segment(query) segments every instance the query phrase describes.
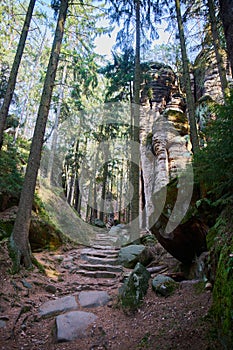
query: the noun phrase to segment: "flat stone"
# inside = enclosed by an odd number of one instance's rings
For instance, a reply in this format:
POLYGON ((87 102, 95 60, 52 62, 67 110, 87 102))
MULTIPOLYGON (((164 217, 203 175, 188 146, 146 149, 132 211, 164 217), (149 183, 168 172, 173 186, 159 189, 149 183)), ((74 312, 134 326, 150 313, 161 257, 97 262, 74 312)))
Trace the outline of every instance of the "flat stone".
POLYGON ((2 320, 0 320, 0 328, 4 328, 6 326, 6 322, 2 320))
POLYGON ((82 307, 96 307, 106 305, 111 299, 108 293, 104 291, 82 291, 79 295, 79 302, 82 307))
POLYGON ((65 312, 78 309, 78 305, 74 296, 67 296, 54 300, 47 301, 47 302, 40 306, 39 311, 39 315, 42 316, 50 316, 54 315, 58 313, 65 312))
POLYGON ((88 327, 97 319, 97 316, 92 313, 80 311, 73 311, 68 313, 67 313, 56 317, 57 335, 57 341, 60 342, 64 342, 71 341, 78 338, 82 338, 86 336, 86 332, 88 327))
POLYGON ((22 280, 21 282, 25 288, 32 289, 33 287, 30 283, 25 280, 22 280))

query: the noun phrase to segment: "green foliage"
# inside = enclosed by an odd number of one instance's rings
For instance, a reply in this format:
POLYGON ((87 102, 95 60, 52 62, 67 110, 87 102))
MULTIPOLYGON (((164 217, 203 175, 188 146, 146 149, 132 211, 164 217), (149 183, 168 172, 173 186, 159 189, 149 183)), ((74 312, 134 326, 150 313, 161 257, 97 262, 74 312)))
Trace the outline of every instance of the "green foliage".
POLYGON ((232 205, 228 205, 223 211, 217 220, 215 225, 210 230, 207 237, 208 243, 208 247, 210 250, 211 262, 210 260, 211 268, 211 274, 214 274, 213 303, 211 310, 211 314, 215 321, 215 325, 218 337, 224 349, 228 349, 232 348, 233 340, 232 332, 233 326, 233 265, 233 234, 232 229, 233 225, 232 210, 232 205))
POLYGON ((20 192, 22 184, 23 178, 22 173, 20 167, 20 156, 17 152, 17 150, 14 146, 10 146, 6 148, 8 149, 6 150, 2 150, 1 152, 0 163, 0 194, 6 194, 16 196, 18 196, 20 192))
POLYGON ((126 100, 131 100, 132 98, 131 84, 134 78, 134 52, 132 48, 125 48, 122 54, 120 55, 114 52, 112 53, 114 61, 114 64, 109 63, 104 67, 100 69, 100 73, 105 75, 108 80, 107 90, 106 95, 106 102, 111 102, 126 100))
POLYGON ((195 162, 194 162, 197 178, 204 184, 207 191, 211 191, 215 199, 220 199, 223 195, 225 199, 232 194, 233 190, 233 117, 233 92, 232 90, 225 105, 219 105, 215 106, 213 111, 216 118, 207 128, 207 132, 206 136, 207 142, 207 147, 203 148, 195 157, 195 162))

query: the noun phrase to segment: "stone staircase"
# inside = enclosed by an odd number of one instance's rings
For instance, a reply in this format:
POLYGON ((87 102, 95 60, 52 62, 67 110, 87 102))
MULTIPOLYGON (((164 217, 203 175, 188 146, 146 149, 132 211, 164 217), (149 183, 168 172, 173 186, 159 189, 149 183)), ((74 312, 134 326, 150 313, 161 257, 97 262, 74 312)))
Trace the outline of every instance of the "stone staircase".
POLYGON ((94 285, 99 286, 103 285, 107 287, 113 287, 117 285, 120 281, 122 277, 123 270, 122 266, 118 262, 118 256, 120 248, 115 246, 113 239, 109 237, 108 233, 103 233, 95 236, 97 237, 92 241, 91 246, 81 250, 78 264, 78 268, 75 273, 87 279, 91 288, 95 290, 94 285), (95 281, 96 278, 99 281, 95 281))

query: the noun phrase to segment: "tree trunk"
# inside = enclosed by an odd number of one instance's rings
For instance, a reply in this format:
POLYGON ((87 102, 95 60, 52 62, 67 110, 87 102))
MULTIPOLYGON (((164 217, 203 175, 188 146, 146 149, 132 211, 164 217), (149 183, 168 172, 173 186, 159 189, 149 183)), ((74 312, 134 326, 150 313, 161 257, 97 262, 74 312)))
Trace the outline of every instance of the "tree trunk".
POLYGON ((140 100, 140 81, 141 77, 140 62, 140 0, 135 0, 136 27, 136 38, 135 61, 134 89, 133 121, 133 144, 131 148, 131 161, 132 159, 131 168, 131 179, 133 186, 133 195, 131 205, 131 210, 132 232, 132 239, 138 238, 139 230, 139 165, 140 161, 139 140, 139 134, 140 100))
POLYGON ((220 52, 220 42, 219 37, 216 20, 215 14, 215 10, 213 0, 208 0, 209 18, 210 16, 211 29, 213 40, 214 47, 218 70, 221 84, 221 88, 224 100, 226 100, 227 90, 228 83, 227 82, 226 75, 226 71, 224 65, 222 56, 220 52))
POLYGON ((101 204, 99 216, 100 220, 104 221, 105 203, 106 192, 106 188, 108 173, 108 163, 107 160, 104 164, 103 171, 103 178, 102 187, 101 200, 101 204))
POLYGON ((59 92, 59 98, 57 110, 55 120, 53 134, 51 147, 49 160, 47 176, 51 186, 53 183, 53 168, 54 158, 57 146, 58 131, 59 121, 61 113, 61 110, 64 93, 64 84, 66 79, 67 71, 67 62, 66 62, 63 69, 62 75, 61 84, 59 92))
MULTIPOLYGON (((27 88, 27 92, 23 103, 22 110, 20 116, 20 120, 19 124, 16 129, 14 140, 15 143, 18 137, 20 129, 23 123, 23 126, 22 131, 20 134, 26 137, 26 133, 28 120, 28 109, 30 104, 29 97, 32 89, 35 82, 34 76, 32 76, 27 88)), ((41 41, 38 52, 36 56, 36 59, 32 69, 33 72, 37 72, 39 62, 42 55, 44 45, 47 34, 47 27, 45 27, 45 29, 42 40, 41 41)))
POLYGON ((194 154, 199 150, 199 143, 196 123, 195 112, 195 107, 194 100, 191 88, 191 82, 190 78, 189 65, 186 48, 184 33, 183 24, 181 15, 180 4, 180 0, 175 0, 176 7, 176 11, 178 26, 180 41, 182 58, 183 70, 183 74, 184 86, 186 93, 188 111, 189 115, 190 135, 192 146, 192 150, 194 154))
POLYGON ((228 55, 231 65, 231 73, 233 77, 233 19, 233 1, 231 0, 219 0, 220 10, 220 14, 222 19, 225 36, 226 40, 228 55))
POLYGON ((10 106, 15 88, 18 71, 22 57, 29 29, 30 24, 35 3, 36 0, 30 0, 25 20, 19 42, 14 60, 10 74, 4 99, 3 104, 0 111, 0 150, 1 150, 3 143, 3 135, 10 106))
POLYGON ((39 107, 37 119, 31 146, 24 182, 21 193, 18 211, 11 238, 11 248, 13 249, 15 258, 14 265, 14 270, 17 271, 20 269, 20 262, 28 268, 32 265, 30 247, 28 237, 31 218, 31 213, 36 183, 37 176, 40 164, 41 155, 45 131, 55 79, 58 63, 61 46, 64 30, 64 25, 68 8, 68 0, 61 0, 59 15, 49 62, 39 107))

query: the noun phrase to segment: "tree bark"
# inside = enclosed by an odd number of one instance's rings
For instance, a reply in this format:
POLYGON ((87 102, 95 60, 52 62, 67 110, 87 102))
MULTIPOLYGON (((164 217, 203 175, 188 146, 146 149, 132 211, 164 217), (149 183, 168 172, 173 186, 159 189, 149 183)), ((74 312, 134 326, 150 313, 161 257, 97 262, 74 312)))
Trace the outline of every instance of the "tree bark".
POLYGON ((61 110, 64 94, 64 86, 66 78, 67 72, 67 63, 66 61, 64 66, 62 74, 61 83, 59 91, 59 98, 56 115, 55 120, 51 146, 48 167, 47 176, 51 186, 53 183, 53 168, 54 158, 57 146, 58 131, 60 115, 61 115, 61 110))
POLYGON ((140 60, 140 0, 135 0, 136 29, 136 38, 135 61, 134 88, 133 101, 134 99, 133 112, 133 144, 131 148, 131 161, 132 159, 131 168, 131 179, 133 186, 133 195, 131 205, 131 214, 132 234, 136 236, 131 238, 135 239, 138 237, 139 229, 139 178, 140 174, 139 169, 140 158, 139 143, 139 131, 140 109, 140 81, 141 77, 140 60))
POLYGON ((68 0, 61 0, 59 15, 48 66, 43 89, 35 128, 30 151, 25 177, 21 193, 17 215, 10 241, 11 243, 11 247, 14 253, 14 270, 19 271, 21 262, 27 268, 31 267, 32 263, 30 246, 28 237, 31 218, 31 213, 36 183, 37 176, 40 164, 41 155, 45 131, 55 79, 64 30, 64 26, 68 8, 68 0))
POLYGON ((211 29, 213 40, 214 47, 218 70, 221 84, 221 88, 224 100, 226 100, 227 90, 228 83, 227 82, 226 75, 226 71, 224 65, 222 56, 220 52, 220 42, 219 37, 216 20, 215 14, 215 10, 213 0, 208 0, 209 18, 210 16, 211 29))
POLYGON ((231 65, 231 73, 233 78, 233 19, 233 1, 231 0, 219 0, 220 10, 220 14, 222 19, 225 36, 226 40, 228 55, 231 65))
POLYGON ((182 58, 183 72, 184 87, 186 92, 187 104, 189 116, 190 134, 191 141, 192 145, 192 150, 194 154, 199 150, 199 143, 196 123, 195 114, 195 107, 194 100, 191 88, 191 84, 189 68, 189 63, 186 48, 184 32, 180 6, 180 0, 175 0, 176 7, 176 11, 178 26, 180 41, 182 58))
POLYGON ((35 2, 37 0, 30 0, 30 1, 25 19, 19 42, 15 56, 7 86, 6 93, 4 99, 3 104, 0 111, 0 150, 1 150, 3 143, 3 134, 5 129, 6 123, 7 118, 15 87, 18 72, 24 49, 29 29, 33 11, 34 10, 35 2))

